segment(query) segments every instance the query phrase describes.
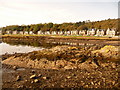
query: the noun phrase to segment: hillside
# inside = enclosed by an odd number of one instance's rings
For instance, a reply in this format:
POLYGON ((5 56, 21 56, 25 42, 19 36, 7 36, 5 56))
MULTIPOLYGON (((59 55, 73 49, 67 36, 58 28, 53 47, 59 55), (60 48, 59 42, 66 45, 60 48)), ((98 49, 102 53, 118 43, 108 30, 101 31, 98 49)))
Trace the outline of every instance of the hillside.
POLYGON ((33 31, 34 33, 38 33, 36 32, 40 30, 45 31, 62 31, 77 30, 75 29, 80 30, 87 30, 92 28, 101 29, 105 29, 105 30, 109 28, 115 28, 116 30, 116 31, 120 32, 120 30, 118 26, 119 26, 118 21, 118 19, 106 19, 108 20, 96 21, 92 22, 88 20, 88 22, 84 21, 81 22, 81 21, 74 23, 69 23, 55 24, 51 23, 53 22, 47 23, 41 24, 43 23, 38 24, 24 25, 19 26, 21 25, 15 25, 7 26, 2 28, 3 32, 7 30, 8 30, 15 31, 13 30, 22 31, 33 31))

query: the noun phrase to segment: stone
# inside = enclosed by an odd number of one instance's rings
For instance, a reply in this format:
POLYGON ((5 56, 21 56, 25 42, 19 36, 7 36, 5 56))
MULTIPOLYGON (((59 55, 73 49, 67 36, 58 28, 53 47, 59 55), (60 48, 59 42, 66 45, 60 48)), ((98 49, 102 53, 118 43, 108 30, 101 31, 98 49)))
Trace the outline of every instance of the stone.
POLYGON ((34 81, 31 81, 31 83, 34 83, 34 81))
POLYGON ((73 67, 69 65, 68 65, 63 68, 65 69, 73 69, 73 67))
POLYGON ((95 85, 93 84, 95 83, 91 82, 92 85, 95 85))
POLYGON ((43 77, 44 80, 49 79, 49 77, 43 77))
POLYGON ((42 78, 46 80, 47 78, 48 77, 44 77, 42 78))
POLYGON ((70 77, 72 76, 67 76, 68 79, 72 78, 70 77))
POLYGON ((16 70, 17 68, 17 66, 13 66, 13 69, 16 70))
POLYGON ((112 84, 115 85, 115 81, 112 81, 112 84))
POLYGON ((34 75, 30 76, 30 79, 34 79, 36 77, 35 73, 34 75))
POLYGON ((30 71, 33 73, 35 73, 35 70, 30 71))
POLYGON ((41 77, 42 75, 43 74, 39 74, 38 77, 41 77))
POLYGON ((21 79, 21 77, 19 76, 17 76, 16 81, 20 81, 21 79))
POLYGON ((37 83, 40 81, 37 79, 35 79, 34 82, 37 83))

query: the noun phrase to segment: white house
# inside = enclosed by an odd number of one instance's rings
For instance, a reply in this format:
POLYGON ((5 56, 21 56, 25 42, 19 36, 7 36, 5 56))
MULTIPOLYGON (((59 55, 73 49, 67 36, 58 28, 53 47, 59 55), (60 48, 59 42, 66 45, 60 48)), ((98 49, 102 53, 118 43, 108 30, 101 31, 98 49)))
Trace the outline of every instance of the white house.
POLYGON ((66 34, 69 35, 71 34, 71 31, 67 31, 66 34))
POLYGON ((30 31, 29 34, 33 35, 34 34, 33 31, 30 31))
POLYGON ((116 34, 115 29, 110 29, 108 28, 106 32, 106 36, 112 37, 116 36, 114 35, 116 34))
POLYGON ((42 31, 38 31, 37 34, 42 34, 42 31))
POLYGON ((61 32, 58 34, 63 35, 63 31, 59 31, 61 32))
POLYGON ((19 34, 23 35, 25 33, 23 31, 19 31, 19 34))
POLYGON ((78 31, 76 30, 72 31, 71 30, 71 35, 77 35, 78 33, 78 31))
POLYGON ((52 31, 52 33, 51 31, 52 35, 56 35, 57 33, 57 31, 52 31))
POLYGON ((8 30, 7 29, 6 34, 12 34, 12 31, 8 30))
POLYGON ((30 33, 28 31, 24 31, 24 35, 26 35, 30 33))
POLYGON ((18 31, 13 31, 12 34, 18 34, 18 31))
POLYGON ((81 35, 85 35, 85 33, 86 35, 85 30, 82 30, 78 31, 78 34, 81 35))
POLYGON ((104 36, 105 35, 105 31, 102 29, 98 29, 96 32, 96 36, 104 36))
POLYGON ((90 29, 88 30, 87 31, 87 35, 90 36, 94 36, 95 34, 95 29, 90 29))
POLYGON ((45 34, 50 35, 50 31, 45 31, 45 34))

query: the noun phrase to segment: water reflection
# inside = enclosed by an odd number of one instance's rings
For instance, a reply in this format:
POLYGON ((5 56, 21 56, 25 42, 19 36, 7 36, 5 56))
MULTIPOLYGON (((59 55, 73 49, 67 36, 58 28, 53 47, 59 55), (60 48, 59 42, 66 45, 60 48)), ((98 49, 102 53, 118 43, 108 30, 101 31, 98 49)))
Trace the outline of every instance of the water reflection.
POLYGON ((0 55, 7 53, 11 54, 16 53, 25 53, 33 51, 45 49, 41 47, 36 47, 24 45, 12 45, 14 44, 11 45, 3 42, 1 43, 0 44, 0 48, 1 50, 0 55))
POLYGON ((65 42, 50 41, 37 41, 33 40, 35 41, 21 40, 17 40, 3 39, 3 41, 0 45, 2 48, 2 52, 0 54, 5 54, 6 52, 9 53, 16 53, 14 52, 20 53, 24 53, 33 51, 40 50, 44 48, 49 48, 54 47, 60 45, 58 46, 63 45, 67 45, 81 47, 86 47, 87 46, 88 47, 97 46, 97 44, 87 43, 83 43, 77 42, 79 43, 74 42, 70 42, 64 41, 65 42))
POLYGON ((20 45, 27 46, 40 47, 45 48, 49 48, 59 45, 59 44, 55 43, 57 44, 53 43, 44 42, 32 41, 25 41, 27 40, 23 41, 25 40, 22 41, 12 40, 13 41, 9 40, 3 40, 3 42, 11 45, 15 45, 19 46, 20 45))
POLYGON ((70 42, 64 42, 50 41, 34 41, 20 40, 21 41, 15 40, 3 40, 3 42, 4 42, 11 45, 24 45, 38 47, 49 48, 54 47, 58 45, 64 45, 77 46, 84 46, 82 47, 87 46, 95 46, 99 44, 86 43, 82 43, 70 42))

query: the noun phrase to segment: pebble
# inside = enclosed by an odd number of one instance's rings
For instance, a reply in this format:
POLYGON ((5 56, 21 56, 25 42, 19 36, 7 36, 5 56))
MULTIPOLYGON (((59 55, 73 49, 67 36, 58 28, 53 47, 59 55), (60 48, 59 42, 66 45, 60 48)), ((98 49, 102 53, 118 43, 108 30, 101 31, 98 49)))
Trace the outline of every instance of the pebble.
POLYGON ((41 77, 42 75, 43 74, 39 74, 38 77, 41 77))
POLYGON ((34 81, 31 81, 31 83, 34 83, 34 81))
POLYGON ((83 86, 86 88, 88 88, 88 85, 83 86))
POLYGON ((43 77, 44 80, 45 78, 45 80, 50 78, 48 77, 43 77))
POLYGON ((34 82, 37 83, 40 81, 37 79, 35 79, 34 82))
POLYGON ((34 75, 30 76, 30 79, 34 79, 36 77, 35 73, 34 75))
POLYGON ((93 84, 95 83, 91 82, 92 85, 95 85, 93 84))
POLYGON ((35 73, 35 70, 30 71, 33 73, 35 73))
POLYGON ((19 76, 17 76, 16 81, 20 81, 21 79, 21 77, 19 76))
POLYGON ((115 85, 115 81, 113 81, 112 84, 115 85))
POLYGON ((13 66, 13 69, 16 70, 17 68, 17 66, 13 66))
POLYGON ((68 79, 72 77, 71 76, 67 76, 68 79))

